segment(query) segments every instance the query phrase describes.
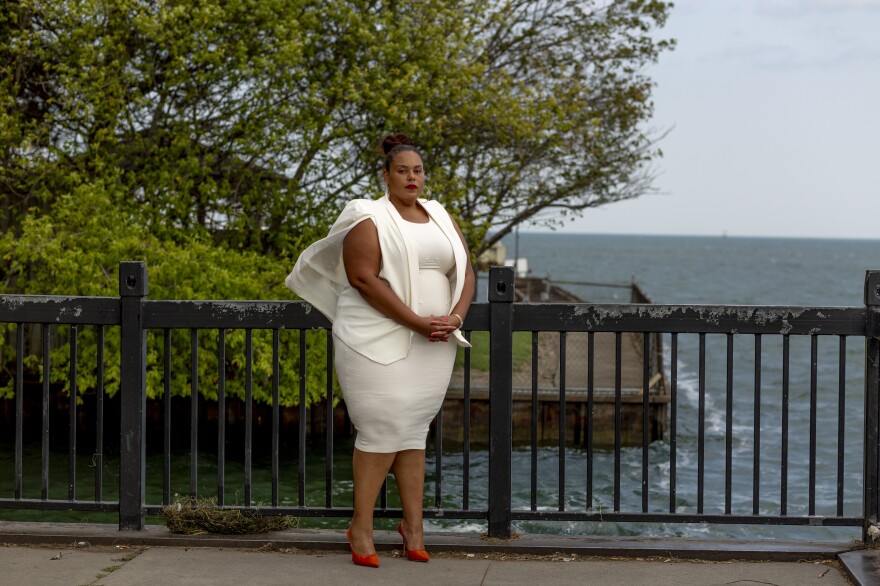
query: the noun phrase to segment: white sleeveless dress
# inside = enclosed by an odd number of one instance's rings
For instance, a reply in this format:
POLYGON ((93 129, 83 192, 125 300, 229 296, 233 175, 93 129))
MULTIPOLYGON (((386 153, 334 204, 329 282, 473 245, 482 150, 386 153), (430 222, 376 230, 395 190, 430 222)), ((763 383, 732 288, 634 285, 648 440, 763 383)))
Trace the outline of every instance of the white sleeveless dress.
MULTIPOLYGON (((386 453, 410 449, 424 449, 430 423, 441 407, 451 377, 457 346, 451 338, 449 342, 432 342, 420 335, 414 335, 409 353, 405 358, 386 365, 379 364, 358 353, 334 336, 335 366, 349 416, 357 432, 355 446, 360 451, 386 453)), ((419 315, 446 315, 452 301, 449 275, 455 269, 452 244, 437 224, 431 220, 426 223, 402 222, 411 242, 418 242, 419 274, 419 315)))

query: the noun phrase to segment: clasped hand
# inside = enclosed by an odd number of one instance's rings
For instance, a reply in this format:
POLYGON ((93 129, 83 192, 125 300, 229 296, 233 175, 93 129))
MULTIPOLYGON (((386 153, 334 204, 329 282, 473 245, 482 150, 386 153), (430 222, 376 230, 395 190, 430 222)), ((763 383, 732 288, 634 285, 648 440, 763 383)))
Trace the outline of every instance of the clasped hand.
POLYGON ((422 319, 427 324, 422 333, 432 342, 448 342, 450 336, 460 325, 454 325, 458 320, 454 319, 450 320, 450 316, 438 316, 432 315, 422 319))

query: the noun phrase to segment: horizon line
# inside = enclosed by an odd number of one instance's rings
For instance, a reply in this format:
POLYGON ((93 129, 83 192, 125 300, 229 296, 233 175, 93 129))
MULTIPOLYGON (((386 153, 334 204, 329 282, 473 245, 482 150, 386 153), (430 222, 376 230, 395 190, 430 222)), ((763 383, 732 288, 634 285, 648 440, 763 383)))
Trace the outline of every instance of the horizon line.
MULTIPOLYGON (((640 237, 644 236, 655 237, 691 237, 723 239, 727 238, 746 239, 750 238, 759 239, 822 240, 869 241, 880 241, 880 236, 869 237, 865 236, 785 235, 750 234, 712 233, 654 233, 646 232, 642 233, 626 232, 605 232, 575 231, 544 229, 529 229, 520 231, 521 234, 535 234, 585 236, 633 236, 640 237)), ((516 232, 511 232, 503 238, 516 237, 516 232)))

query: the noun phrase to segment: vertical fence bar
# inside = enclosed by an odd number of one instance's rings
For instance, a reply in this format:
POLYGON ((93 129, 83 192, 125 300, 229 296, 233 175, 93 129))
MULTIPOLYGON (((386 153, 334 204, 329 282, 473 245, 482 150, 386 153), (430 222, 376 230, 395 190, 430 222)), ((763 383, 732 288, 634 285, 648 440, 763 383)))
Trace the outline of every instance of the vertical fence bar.
POLYGON ((434 503, 435 508, 440 509, 442 504, 442 463, 443 413, 442 406, 436 415, 435 438, 435 465, 434 482, 435 494, 434 503))
POLYGON ((531 392, 531 416, 530 420, 531 434, 530 475, 530 507, 532 511, 537 511, 537 487, 538 465, 538 427, 539 405, 538 397, 539 341, 539 333, 534 330, 531 334, 532 349, 531 392))
POLYGON ((172 404, 171 369, 171 330, 166 327, 163 331, 163 344, 164 352, 163 357, 164 375, 164 391, 163 400, 164 406, 163 447, 163 504, 167 506, 171 501, 171 426, 172 404))
POLYGON ((488 537, 508 539, 511 535, 512 509, 511 481, 512 437, 512 360, 515 276, 513 267, 491 267, 489 274, 488 298, 490 305, 490 311, 489 456, 488 537))
POLYGON ((253 350, 252 329, 245 329, 245 348, 246 358, 245 381, 245 435, 244 439, 245 443, 244 450, 244 505, 250 508, 252 501, 252 429, 253 407, 253 350))
POLYGON ((613 510, 618 513, 620 509, 621 489, 621 470, 622 418, 622 332, 615 332, 615 371, 614 394, 614 459, 613 482, 613 510))
POLYGON ((587 377, 587 434, 586 439, 587 459, 586 482, 586 509, 591 511, 593 500, 593 466, 594 462, 593 455, 593 435, 594 385, 594 357, 595 353, 594 348, 594 332, 590 331, 587 338, 587 366, 588 370, 587 377))
POLYGON ((163 357, 164 375, 164 390, 163 401, 164 405, 163 448, 163 504, 167 506, 171 500, 171 425, 172 403, 171 370, 171 330, 166 327, 163 331, 163 344, 164 352, 163 357))
POLYGON ((279 389, 280 377, 280 353, 279 348, 280 344, 279 335, 279 330, 275 329, 272 332, 273 355, 272 360, 272 454, 272 489, 271 502, 273 507, 277 507, 279 499, 279 451, 280 417, 279 389))
POLYGON ((219 506, 225 506, 225 471, 226 419, 226 377, 225 373, 226 353, 226 330, 221 328, 218 332, 218 426, 217 449, 217 501, 219 506))
POLYGON ((869 543, 868 528, 877 524, 880 505, 880 484, 878 480, 880 451, 878 429, 880 422, 878 394, 880 390, 880 271, 867 271, 865 282, 865 300, 867 320, 865 342, 865 400, 864 423, 865 427, 864 464, 864 506, 863 541, 869 543))
POLYGON ((753 514, 757 516, 760 512, 760 481, 761 459, 761 414, 762 342, 761 334, 755 334, 754 367, 754 419, 753 442, 754 447, 753 462, 753 514))
POLYGON ((678 333, 671 333, 670 373, 671 377, 670 388, 670 474, 669 513, 675 513, 677 508, 677 480, 676 476, 677 470, 676 466, 677 462, 677 402, 678 380, 678 333))
POLYGON ((780 515, 787 515, 788 446, 789 416, 790 350, 790 339, 788 333, 783 336, 783 361, 782 394, 781 433, 780 494, 780 515))
POLYGON ((198 418, 199 405, 198 396, 199 392, 198 375, 198 330, 194 328, 191 331, 191 372, 190 431, 190 499, 196 499, 198 495, 198 418))
POLYGON ((69 359, 70 363, 69 380, 69 451, 68 474, 68 486, 67 497, 70 502, 76 499, 76 461, 77 453, 76 444, 77 436, 76 432, 77 424, 77 407, 76 402, 78 390, 77 387, 77 364, 76 360, 77 352, 78 330, 76 325, 70 326, 69 359))
POLYGON ((18 323, 16 329, 16 363, 15 396, 15 418, 16 422, 15 435, 15 464, 14 495, 15 499, 21 499, 23 486, 23 372, 24 350, 24 327, 22 323, 18 323))
POLYGON ((698 396, 698 451, 697 510, 698 514, 703 514, 704 496, 705 433, 705 416, 706 372, 706 342, 705 333, 699 333, 698 396))
POLYGON ((41 460, 41 500, 48 500, 49 468, 49 457, 50 409, 50 334, 51 332, 49 324, 42 324, 42 335, 43 367, 42 374, 43 378, 42 391, 42 441, 41 445, 42 449, 41 460))
POLYGON ((844 492, 845 435, 846 379, 846 353, 847 345, 846 336, 840 334, 839 339, 839 366, 838 397, 838 420, 837 425, 838 429, 837 448, 837 516, 843 516, 844 492))
POLYGON ((815 515, 816 485, 816 466, 817 432, 816 428, 817 422, 817 386, 818 352, 817 346, 818 342, 818 335, 811 335, 811 364, 810 387, 810 420, 809 443, 809 469, 808 514, 811 516, 815 515))
MULTIPOLYGON (((463 392, 464 407, 463 412, 464 425, 463 434, 463 469, 462 506, 463 510, 469 510, 469 491, 470 469, 470 389, 471 363, 471 350, 465 347, 464 354, 464 369, 463 392)), ((471 331, 465 331, 464 336, 468 342, 471 338, 471 331)))
POLYGON ((326 354, 327 358, 326 367, 326 427, 325 492, 325 506, 332 509, 333 503, 333 494, 332 490, 333 480, 333 451, 334 443, 333 432, 334 428, 333 395, 333 340, 331 331, 327 330, 326 354))
POLYGON ((566 421, 566 339, 566 332, 562 330, 559 334, 560 375, 559 392, 559 430, 558 483, 558 490, 559 494, 558 503, 558 511, 565 511, 565 453, 566 421))
POLYGON ((148 294, 147 268, 145 261, 120 262, 119 274, 121 335, 120 352, 120 427, 121 431, 120 452, 119 530, 140 530, 144 529, 145 473, 145 462, 146 360, 146 331, 143 326, 143 315, 142 310, 144 299, 148 294))
POLYGON ((440 509, 442 504, 442 458, 443 420, 443 412, 442 405, 436 416, 435 435, 435 475, 434 479, 435 491, 435 508, 440 509))
POLYGON ((650 333, 643 333, 643 361, 642 394, 642 459, 641 484, 642 512, 648 512, 649 494, 649 476, 648 472, 649 462, 649 431, 650 427, 649 410, 650 361, 650 333))
POLYGON ((725 514, 730 515, 732 506, 732 474, 733 468, 732 464, 733 422, 733 364, 734 360, 733 345, 733 334, 728 332, 727 337, 726 378, 726 411, 725 450, 725 514))
POLYGON ((306 448, 306 403, 307 399, 306 392, 306 331, 300 328, 299 333, 299 390, 298 445, 298 505, 301 507, 305 506, 306 448))
POLYGON ((97 327, 96 394, 96 427, 95 450, 93 461, 95 468, 95 502, 101 502, 103 498, 103 465, 104 401, 104 358, 105 326, 101 325, 97 327))

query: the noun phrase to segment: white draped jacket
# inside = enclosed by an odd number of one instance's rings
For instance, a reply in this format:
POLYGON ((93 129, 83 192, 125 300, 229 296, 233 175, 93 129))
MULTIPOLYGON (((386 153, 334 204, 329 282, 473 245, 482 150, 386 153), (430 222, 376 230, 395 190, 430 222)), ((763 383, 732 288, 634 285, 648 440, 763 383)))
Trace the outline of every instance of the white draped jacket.
MULTIPOLYGON (((354 226, 368 218, 376 224, 382 259, 379 277, 387 281, 392 290, 409 308, 418 314, 419 304, 418 278, 419 264, 416 246, 402 226, 403 219, 386 196, 376 200, 358 199, 349 201, 326 237, 314 243, 302 252, 285 282, 286 286, 325 315, 333 325, 333 333, 348 346, 377 363, 388 364, 403 358, 408 354, 414 332, 381 313, 366 302, 357 290, 349 285, 342 258, 342 248, 345 237, 354 226)), ((465 279, 465 272, 469 259, 451 218, 442 205, 435 201, 420 198, 419 202, 448 238, 453 248, 455 265, 449 275, 451 304, 447 312, 451 312, 460 299, 465 279)), ((454 337, 459 346, 471 347, 459 330, 455 330, 454 337)))

